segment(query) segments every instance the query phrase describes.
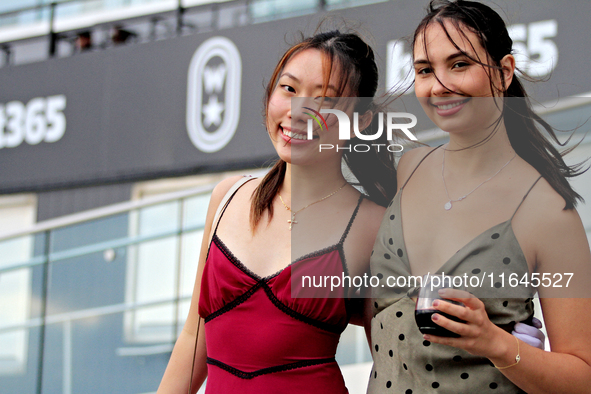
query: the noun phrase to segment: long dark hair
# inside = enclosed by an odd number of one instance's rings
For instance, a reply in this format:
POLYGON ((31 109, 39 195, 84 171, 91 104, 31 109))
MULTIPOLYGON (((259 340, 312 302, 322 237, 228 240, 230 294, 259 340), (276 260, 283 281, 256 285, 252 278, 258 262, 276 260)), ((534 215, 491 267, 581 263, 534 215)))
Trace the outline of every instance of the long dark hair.
MULTIPOLYGON (((427 8, 427 13, 416 29, 411 43, 414 50, 418 38, 430 24, 436 23, 442 28, 453 45, 466 56, 486 69, 489 75, 491 90, 498 89, 502 91, 505 98, 499 122, 504 120, 511 145, 517 154, 536 169, 565 200, 565 209, 573 209, 578 199, 583 200, 581 196, 573 190, 567 179, 579 175, 585 171, 580 164, 570 166, 565 163, 562 156, 570 152, 574 147, 560 153, 540 130, 538 126, 545 130, 552 141, 563 147, 569 141, 562 143, 558 140, 554 128, 533 111, 531 103, 520 79, 514 74, 510 86, 506 87, 501 74, 501 87, 496 87, 493 83, 492 72, 502 73, 500 61, 507 55, 511 54, 513 43, 503 20, 498 13, 486 5, 474 1, 456 0, 432 0, 427 8), (468 29, 477 36, 480 44, 490 58, 491 64, 486 60, 476 59, 461 49, 452 39, 444 22, 449 22, 469 42, 464 30, 468 29)), ((423 34, 422 46, 426 47, 425 34, 423 34)), ((474 146, 485 142, 490 136, 474 146)))
MULTIPOLYGON (((378 87, 378 70, 371 47, 355 33, 333 30, 319 33, 307 38, 301 36, 299 42, 287 50, 278 63, 267 85, 264 100, 264 116, 267 115, 269 101, 284 67, 293 56, 306 49, 316 49, 322 52, 326 57, 324 77, 323 96, 325 93, 332 73, 335 69, 334 65, 338 65, 339 77, 337 96, 341 96, 347 87, 352 97, 373 98, 378 87)), ((393 197, 397 188, 394 154, 385 148, 388 144, 386 132, 379 139, 374 141, 369 152, 344 151, 343 159, 369 198, 384 207, 393 197)), ((287 164, 280 158, 262 180, 252 197, 250 218, 252 229, 256 226, 267 209, 271 218, 273 214, 273 201, 283 182, 287 164)), ((363 134, 373 134, 373 130, 378 127, 378 116, 381 106, 373 100, 359 100, 355 109, 360 115, 369 110, 373 111, 374 116, 369 127, 362 131, 363 134)), ((357 138, 352 138, 349 143, 353 145, 361 141, 357 138)))

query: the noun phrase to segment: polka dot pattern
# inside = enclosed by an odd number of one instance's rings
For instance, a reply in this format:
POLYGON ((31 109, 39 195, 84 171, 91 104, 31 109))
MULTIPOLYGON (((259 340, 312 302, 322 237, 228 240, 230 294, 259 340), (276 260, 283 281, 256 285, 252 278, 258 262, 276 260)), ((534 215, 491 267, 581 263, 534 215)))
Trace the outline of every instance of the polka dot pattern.
MULTIPOLYGON (((400 394, 451 392, 515 392, 519 390, 495 368, 490 365, 489 360, 469 354, 453 347, 435 344, 423 339, 417 329, 414 313, 414 304, 407 295, 410 286, 402 287, 386 287, 382 289, 376 288, 380 307, 384 310, 380 314, 380 326, 375 321, 371 335, 376 335, 373 345, 379 344, 380 351, 373 350, 374 361, 381 374, 380 379, 372 379, 367 394, 395 393, 400 394)), ((508 288, 507 275, 514 272, 520 277, 528 272, 527 263, 516 239, 507 221, 479 234, 445 263, 445 272, 460 276, 476 276, 480 279, 485 273, 486 289, 467 289, 479 298, 479 291, 483 294, 495 294, 491 296, 480 296, 493 322, 500 325, 509 325, 508 320, 523 321, 532 314, 529 289, 520 286, 519 293, 511 293, 508 288), (503 287, 500 274, 505 272, 505 282, 503 287)), ((381 273, 380 286, 388 275, 395 277, 412 275, 405 259, 406 247, 399 217, 400 201, 395 198, 387 214, 380 238, 375 247, 375 252, 379 259, 372 259, 372 274, 381 273), (388 254, 390 259, 383 258, 384 254, 388 254)))

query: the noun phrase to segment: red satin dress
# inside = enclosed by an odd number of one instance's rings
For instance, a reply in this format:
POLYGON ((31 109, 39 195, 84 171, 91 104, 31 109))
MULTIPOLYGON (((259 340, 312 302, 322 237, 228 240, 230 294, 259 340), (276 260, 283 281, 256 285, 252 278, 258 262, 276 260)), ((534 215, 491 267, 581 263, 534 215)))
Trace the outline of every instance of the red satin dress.
MULTIPOLYGON (((263 278, 250 271, 224 244, 214 231, 203 273, 199 306, 200 315, 204 318, 207 352, 208 374, 206 394, 233 393, 255 394, 276 393, 310 393, 339 394, 348 393, 340 370, 335 360, 335 355, 340 336, 350 320, 349 301, 344 295, 348 288, 340 288, 340 295, 331 293, 330 298, 292 298, 292 275, 348 275, 344 256, 343 245, 361 203, 361 196, 349 223, 338 243, 298 259, 276 274, 263 278)), ((303 292, 306 297, 312 294, 303 292)), ((294 291, 298 290, 294 283, 294 291)))

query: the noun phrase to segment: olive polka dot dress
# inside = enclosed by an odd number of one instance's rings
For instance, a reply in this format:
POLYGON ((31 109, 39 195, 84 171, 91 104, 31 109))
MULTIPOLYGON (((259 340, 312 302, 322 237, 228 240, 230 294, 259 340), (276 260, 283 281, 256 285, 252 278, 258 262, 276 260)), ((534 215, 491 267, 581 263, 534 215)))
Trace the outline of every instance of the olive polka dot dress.
MULTIPOLYGON (((414 318, 415 302, 411 299, 418 294, 419 288, 412 283, 398 287, 388 286, 387 278, 410 277, 411 273, 403 236, 400 211, 400 203, 403 186, 390 204, 380 228, 371 259, 371 274, 381 279, 379 285, 373 289, 374 303, 374 316, 371 329, 373 364, 367 393, 425 394, 430 393, 519 393, 523 392, 499 372, 487 358, 474 356, 460 349, 423 340, 414 318)), ((531 321, 533 314, 532 298, 536 289, 508 286, 507 279, 510 274, 517 274, 518 279, 530 274, 525 257, 512 230, 511 219, 499 224, 478 235, 447 261, 434 275, 443 273, 453 276, 486 276, 487 284, 478 289, 467 289, 483 301, 490 320, 510 333, 516 321, 531 321), (495 280, 505 274, 505 285, 495 280), (490 282, 490 273, 495 279, 490 282)), ((404 284, 401 278, 398 284, 404 284)))

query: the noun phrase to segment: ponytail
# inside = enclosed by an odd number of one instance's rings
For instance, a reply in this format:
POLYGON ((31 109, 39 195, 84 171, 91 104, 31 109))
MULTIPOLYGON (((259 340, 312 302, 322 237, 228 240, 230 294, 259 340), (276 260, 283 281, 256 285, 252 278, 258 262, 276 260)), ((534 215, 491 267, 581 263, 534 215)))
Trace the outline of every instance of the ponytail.
POLYGON ((263 215, 267 209, 269 212, 269 217, 272 218, 273 214, 273 201, 279 190, 284 180, 287 165, 285 161, 279 159, 273 166, 261 181, 259 185, 256 189, 252 197, 250 217, 251 230, 255 230, 263 215))

